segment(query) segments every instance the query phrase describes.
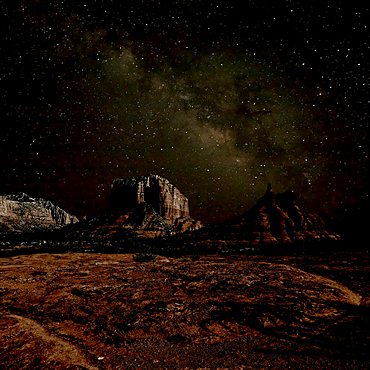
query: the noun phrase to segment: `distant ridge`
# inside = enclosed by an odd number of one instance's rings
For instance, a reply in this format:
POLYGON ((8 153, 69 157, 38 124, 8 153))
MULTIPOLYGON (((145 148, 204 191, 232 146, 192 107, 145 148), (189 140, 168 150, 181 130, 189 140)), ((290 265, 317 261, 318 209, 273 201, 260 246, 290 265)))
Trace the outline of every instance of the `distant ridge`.
POLYGON ((34 198, 24 193, 21 192, 13 194, 0 196, 0 232, 5 233, 9 233, 18 232, 16 233, 50 230, 57 229, 67 225, 77 223, 78 219, 65 211, 51 202, 41 198, 34 198))
POLYGON ((297 194, 291 190, 275 194, 270 183, 264 195, 257 200, 256 205, 240 216, 230 221, 206 226, 190 217, 188 200, 177 187, 161 176, 151 174, 146 176, 132 177, 125 179, 115 179, 111 186, 111 197, 106 212, 79 223, 76 218, 46 200, 33 198, 23 193, 9 195, 0 197, 0 230, 4 233, 54 230, 66 225, 76 224, 62 230, 60 234, 53 234, 56 239, 69 245, 91 245, 114 246, 125 249, 129 245, 135 246, 148 245, 165 251, 174 248, 178 250, 201 251, 238 251, 290 246, 310 245, 314 242, 336 242, 341 240, 340 236, 327 230, 321 217, 305 209, 297 194), (150 239, 158 239, 158 242, 150 244, 150 239))

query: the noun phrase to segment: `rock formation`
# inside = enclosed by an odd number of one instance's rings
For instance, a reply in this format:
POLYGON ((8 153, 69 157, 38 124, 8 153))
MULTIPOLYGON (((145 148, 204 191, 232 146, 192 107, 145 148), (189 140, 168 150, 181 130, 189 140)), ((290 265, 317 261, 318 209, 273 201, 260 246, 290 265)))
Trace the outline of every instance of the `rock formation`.
POLYGON ((257 202, 255 206, 239 217, 221 224, 209 225, 196 232, 191 234, 186 243, 193 248, 197 248, 205 253, 216 252, 250 251, 262 248, 270 249, 275 247, 295 247, 300 245, 313 246, 315 242, 336 242, 341 240, 340 236, 327 230, 321 217, 314 213, 306 211, 294 191, 288 191, 276 194, 272 191, 272 186, 269 184, 265 193, 257 202))
POLYGON ((249 234, 254 245, 265 244, 290 244, 294 242, 315 241, 340 240, 339 236, 326 230, 324 222, 321 217, 316 214, 305 211, 303 207, 297 203, 297 194, 293 191, 289 190, 283 193, 273 194, 272 187, 269 183, 266 193, 258 200, 256 205, 238 219, 236 223, 243 233, 249 234))
POLYGON ((188 199, 173 185, 166 179, 156 175, 147 175, 149 176, 134 177, 127 179, 115 179, 111 187, 111 207, 115 209, 126 209, 144 203, 151 205, 156 212, 170 225, 174 225, 177 220, 190 217, 189 212, 188 199))
POLYGON ((109 208, 106 214, 90 220, 88 227, 90 235, 96 238, 106 238, 120 240, 140 236, 138 237, 150 238, 181 233, 187 231, 196 230, 202 227, 201 222, 195 220, 190 217, 189 212, 188 199, 173 185, 168 180, 157 175, 150 175, 146 176, 134 177, 126 179, 117 179, 113 181, 111 188, 111 196, 109 208))
POLYGON ((38 198, 33 198, 24 193, 18 193, 16 194, 6 195, 0 196, 0 232, 27 232, 40 231, 59 228, 69 224, 78 223, 78 220, 75 216, 71 215, 52 203, 50 201, 38 198))

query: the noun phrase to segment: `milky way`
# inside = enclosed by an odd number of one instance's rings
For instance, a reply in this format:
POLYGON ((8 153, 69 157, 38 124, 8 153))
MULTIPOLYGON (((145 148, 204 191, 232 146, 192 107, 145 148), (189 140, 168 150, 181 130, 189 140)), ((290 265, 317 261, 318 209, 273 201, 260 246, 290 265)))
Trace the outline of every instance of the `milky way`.
POLYGON ((367 134, 365 118, 359 106, 365 98, 358 90, 366 87, 362 53, 358 51, 358 42, 346 37, 336 44, 325 45, 318 29, 309 33, 309 28, 336 25, 335 17, 325 24, 323 17, 316 26, 311 12, 305 19, 301 8, 285 6, 277 10, 267 4, 258 14, 262 27, 250 17, 242 17, 222 2, 216 2, 208 9, 198 3, 199 16, 208 20, 202 27, 181 11, 187 8, 180 2, 172 8, 177 17, 154 5, 149 25, 147 9, 139 11, 134 7, 115 10, 111 20, 108 16, 113 10, 103 4, 104 13, 79 3, 74 9, 62 2, 52 7, 39 2, 21 2, 9 10, 9 25, 3 48, 8 56, 2 66, 2 79, 6 82, 1 110, 4 122, 2 140, 2 191, 19 190, 50 198, 79 215, 95 212, 106 204, 111 181, 115 178, 155 173, 167 178, 189 197, 193 214, 210 222, 234 216, 251 206, 264 191, 267 183, 272 183, 276 190, 294 189, 302 194, 310 204, 330 213, 355 207, 366 199, 367 134), (304 33, 296 35, 303 45, 294 46, 295 36, 281 32, 281 42, 276 40, 270 29, 285 29, 283 20, 297 26, 290 13, 298 12, 306 25, 307 41, 304 33), (358 70, 354 72, 345 64, 330 71, 326 67, 336 59, 343 61, 351 57, 358 70), (252 28, 250 37, 246 35, 249 21, 252 28), (232 26, 233 18, 239 26, 232 26))
POLYGON ((181 53, 177 57, 180 61, 179 66, 171 67, 165 63, 150 69, 145 64, 145 57, 135 56, 130 49, 123 49, 118 52, 102 56, 102 70, 98 77, 88 79, 86 89, 94 91, 96 103, 103 115, 104 130, 92 134, 98 141, 95 149, 99 158, 108 158, 106 178, 110 175, 128 175, 155 172, 169 178, 175 183, 182 184, 182 190, 189 195, 193 203, 207 207, 214 203, 213 209, 224 212, 223 206, 234 209, 253 200, 264 191, 267 182, 272 182, 281 188, 288 187, 298 188, 309 187, 327 167, 327 158, 320 151, 320 146, 327 138, 320 125, 316 124, 314 116, 299 94, 286 86, 284 79, 274 74, 269 67, 243 53, 212 52, 195 56, 190 53, 181 53), (316 146, 317 150, 313 159, 312 148, 316 146))

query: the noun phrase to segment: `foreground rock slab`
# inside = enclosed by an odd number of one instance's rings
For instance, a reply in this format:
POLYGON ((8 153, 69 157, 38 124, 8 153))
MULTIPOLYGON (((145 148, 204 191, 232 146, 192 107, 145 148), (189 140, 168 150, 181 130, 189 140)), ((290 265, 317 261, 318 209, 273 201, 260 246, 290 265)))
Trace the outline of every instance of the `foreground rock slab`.
POLYGON ((41 254, 0 259, 0 368, 5 369, 157 369, 236 368, 364 368, 368 365, 366 337, 360 329, 363 319, 360 296, 337 282, 275 261, 249 261, 244 257, 203 256, 198 259, 189 257, 174 259, 165 257, 107 254, 41 254))

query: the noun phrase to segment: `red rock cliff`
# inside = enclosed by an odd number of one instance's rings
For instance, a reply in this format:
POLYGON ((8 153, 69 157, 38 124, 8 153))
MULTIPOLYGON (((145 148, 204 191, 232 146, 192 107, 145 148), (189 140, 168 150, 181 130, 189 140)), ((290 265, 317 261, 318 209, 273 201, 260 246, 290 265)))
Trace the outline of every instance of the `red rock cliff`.
POLYGON ((111 196, 111 208, 118 210, 132 207, 144 203, 148 204, 170 225, 174 225, 179 219, 190 218, 189 212, 188 199, 173 185, 166 179, 156 175, 150 175, 146 176, 134 177, 126 179, 117 179, 112 183, 111 196))

